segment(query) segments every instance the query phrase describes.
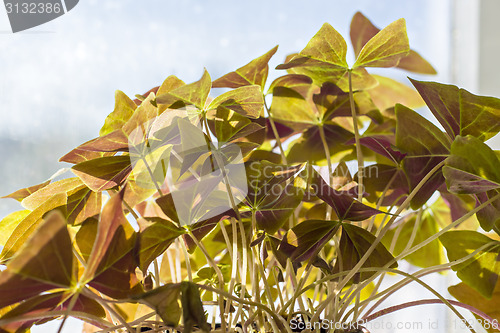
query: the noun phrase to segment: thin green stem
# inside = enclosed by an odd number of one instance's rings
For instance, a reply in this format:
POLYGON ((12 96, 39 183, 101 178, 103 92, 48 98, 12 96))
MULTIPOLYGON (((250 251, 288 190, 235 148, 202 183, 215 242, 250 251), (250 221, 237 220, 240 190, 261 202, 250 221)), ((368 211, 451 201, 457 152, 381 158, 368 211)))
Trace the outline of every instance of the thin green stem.
MULTIPOLYGON (((397 217, 410 203, 413 198, 429 179, 444 165, 444 160, 438 164, 425 176, 408 196, 392 217, 384 227, 374 241, 370 247, 367 251, 355 266, 344 278, 340 283, 339 289, 342 289, 353 276, 358 273, 360 269, 373 252, 377 246, 381 241, 383 237, 397 217)), ((312 318, 317 320, 329 302, 331 302, 336 295, 329 295, 324 302, 323 302, 318 306, 318 310, 312 318)))
POLYGON ((363 184, 364 170, 364 160, 360 142, 360 136, 359 132, 357 115, 355 105, 353 93, 352 82, 352 69, 348 69, 349 92, 349 96, 351 112, 352 117, 353 121, 353 126, 355 138, 356 152, 357 159, 358 163, 358 200, 361 202, 363 198, 364 188, 363 184))
POLYGON ((282 162, 282 163, 287 164, 287 161, 286 156, 284 150, 282 146, 281 139, 280 137, 274 121, 271 115, 271 112, 267 105, 266 101, 265 100, 265 94, 264 97, 264 105, 267 112, 269 121, 278 146, 280 151, 282 162))
MULTIPOLYGON (((326 159, 327 160, 329 179, 329 185, 333 187, 333 168, 332 164, 330 151, 326 140, 326 137, 323 125, 318 125, 320 136, 324 150, 326 159)), ((330 220, 331 219, 332 207, 329 205, 327 205, 326 214, 326 220, 330 220)))

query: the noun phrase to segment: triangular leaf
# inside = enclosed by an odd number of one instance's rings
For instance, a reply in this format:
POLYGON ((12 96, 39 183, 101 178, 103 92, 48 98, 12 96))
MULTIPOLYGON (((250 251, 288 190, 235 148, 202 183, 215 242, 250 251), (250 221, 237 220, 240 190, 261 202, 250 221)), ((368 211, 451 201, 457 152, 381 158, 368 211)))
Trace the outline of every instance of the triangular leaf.
POLYGON ((246 117, 253 118, 258 118, 263 110, 264 104, 263 94, 260 87, 256 85, 252 85, 248 86, 244 86, 227 92, 215 98, 209 105, 208 109, 226 108, 236 112, 246 117))
POLYGON ((500 274, 500 264, 498 260, 500 253, 500 242, 494 241, 488 237, 476 231, 460 230, 449 231, 438 237, 447 250, 447 255, 450 262, 460 259, 470 254, 485 245, 491 243, 490 247, 484 249, 478 253, 472 258, 460 264, 452 266, 452 269, 457 272, 457 276, 464 282, 479 292, 484 297, 491 298, 500 274))
POLYGON ((94 159, 80 163, 72 167, 73 172, 91 189, 96 192, 110 189, 122 184, 132 170, 130 157, 126 155, 119 156, 115 156, 103 157, 94 159))
POLYGON ((264 89, 264 86, 267 79, 269 66, 268 63, 271 57, 276 53, 278 46, 275 47, 263 55, 253 60, 244 66, 239 68, 235 71, 229 73, 216 80, 212 84, 212 88, 236 88, 249 85, 257 85, 264 89))
POLYGON ((21 221, 10 235, 0 255, 0 259, 10 259, 21 247, 34 232, 43 221, 42 218, 46 213, 52 210, 65 205, 67 201, 67 197, 66 194, 61 193, 55 195, 36 208, 21 221))
POLYGON ((137 238, 136 248, 135 252, 139 262, 139 267, 144 273, 146 271, 152 261, 163 253, 172 243, 175 239, 185 233, 186 233, 184 229, 178 227, 172 222, 159 218, 145 218, 139 220, 141 230, 137 238))
POLYGON ((129 120, 137 106, 128 96, 118 89, 115 93, 115 107, 113 112, 106 117, 105 123, 101 129, 99 134, 102 136, 106 135, 118 129, 122 128, 125 123, 129 120))
POLYGON ((36 295, 41 292, 57 288, 68 288, 75 282, 74 269, 74 260, 71 243, 66 222, 60 212, 52 212, 40 227, 9 262, 6 269, 0 273, 0 308, 7 306, 36 295))
MULTIPOLYGON (((375 26, 361 13, 357 12, 353 17, 350 28, 350 36, 354 50, 356 58, 365 44, 381 30, 375 26)), ((397 67, 412 72, 424 74, 436 74, 435 69, 424 59, 416 52, 410 49, 410 53, 406 56, 401 58, 397 67)))
POLYGON ((167 284, 140 295, 135 296, 132 298, 142 303, 147 305, 155 310, 162 319, 165 325, 176 327, 178 326, 182 312, 180 303, 181 293, 181 284, 167 284))
POLYGON ((406 24, 404 19, 400 19, 395 21, 379 32, 366 43, 361 50, 353 67, 392 67, 398 65, 400 59, 408 54, 410 50, 406 29, 406 24))
MULTIPOLYGON (((397 103, 396 108, 397 125, 396 128, 396 146, 402 151, 408 153, 403 162, 403 168, 409 180, 410 187, 412 191, 431 169, 444 160, 449 153, 451 143, 448 136, 441 131, 437 127, 414 111, 397 103)), ((415 209, 418 208, 427 201, 437 188, 443 183, 444 179, 440 170, 432 176, 414 197, 411 202, 411 207, 415 209)))
POLYGON ((181 86, 165 94, 157 96, 156 101, 159 104, 163 104, 169 106, 173 104, 178 101, 181 101, 187 104, 196 106, 199 110, 203 110, 205 106, 205 103, 209 94, 211 86, 211 79, 208 73, 205 68, 202 78, 200 80, 193 83, 181 86))
POLYGON ((451 154, 446 161, 446 166, 442 169, 450 192, 460 194, 471 194, 485 192, 500 187, 500 161, 494 151, 480 140, 470 135, 465 137, 459 136, 456 137, 451 147, 451 154))
POLYGON ((320 84, 327 81, 337 83, 346 74, 348 67, 346 60, 347 44, 341 35, 329 24, 325 23, 315 36, 309 42, 305 48, 297 55, 292 59, 286 63, 278 66, 277 69, 293 69, 293 72, 299 74, 305 74, 311 77, 316 82, 320 84))
MULTIPOLYGON (((342 223, 342 232, 339 246, 340 250, 340 258, 338 258, 333 269, 334 273, 352 270, 358 263, 362 257, 366 254, 368 250, 375 241, 376 237, 372 234, 363 228, 350 224, 342 223)), ((379 243, 361 267, 382 267, 391 262, 394 258, 384 246, 382 243, 379 243)), ((353 278, 355 284, 368 278, 377 272, 365 272, 363 273, 356 273, 353 278)), ((390 267, 392 268, 397 267, 397 263, 395 261, 390 267)))
POLYGON ((340 225, 338 221, 312 220, 305 220, 294 227, 286 234, 286 242, 290 245, 294 247, 291 257, 292 260, 297 261, 304 261, 309 259, 323 247, 336 233, 340 225))

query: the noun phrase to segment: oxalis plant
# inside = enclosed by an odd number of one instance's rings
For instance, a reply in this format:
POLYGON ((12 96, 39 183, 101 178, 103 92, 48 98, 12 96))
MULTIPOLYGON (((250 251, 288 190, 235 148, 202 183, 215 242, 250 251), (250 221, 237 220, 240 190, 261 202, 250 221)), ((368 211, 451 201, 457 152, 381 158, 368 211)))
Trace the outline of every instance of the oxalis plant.
POLYGON ((459 308, 470 310, 490 332, 497 329, 500 263, 500 155, 483 143, 500 132, 500 99, 475 95, 451 85, 409 79, 416 90, 386 77, 368 74, 367 67, 393 67, 421 74, 435 74, 434 68, 409 46, 403 18, 380 30, 359 12, 353 18, 350 35, 356 61, 350 67, 346 61, 347 45, 343 37, 327 22, 300 53, 291 55, 277 68, 283 75, 267 85, 268 63, 278 47, 214 81, 205 70, 201 80, 188 84, 171 75, 162 85, 133 100, 117 90, 115 109, 106 119, 98 137, 79 146, 60 159, 71 164, 73 176, 52 179, 5 196, 20 201, 24 209, 1 220, 0 332, 27 332, 34 325, 61 318, 59 332, 69 316, 85 321, 84 332, 210 332, 367 332, 373 319, 407 308, 440 302, 465 323, 459 308), (421 279, 425 276, 453 270, 462 282, 448 289, 457 300, 447 299, 421 279), (406 286, 419 284, 435 296, 385 308, 384 301, 406 286), (444 130, 413 110, 426 105, 444 130), (386 288, 382 283, 388 274, 401 278, 386 288), (229 88, 214 98, 209 97, 212 88, 229 88))

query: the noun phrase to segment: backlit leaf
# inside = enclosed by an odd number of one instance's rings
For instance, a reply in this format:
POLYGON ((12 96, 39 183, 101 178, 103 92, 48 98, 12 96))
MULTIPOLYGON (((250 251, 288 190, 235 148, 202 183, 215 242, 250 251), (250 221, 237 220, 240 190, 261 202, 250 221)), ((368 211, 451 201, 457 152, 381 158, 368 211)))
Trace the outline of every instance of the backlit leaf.
POLYGON ((9 237, 20 222, 26 218, 31 212, 30 210, 21 210, 23 211, 18 211, 10 214, 1 220, 0 225, 0 246, 4 247, 9 237))
POLYGON ((160 316, 165 324, 169 326, 177 327, 180 320, 182 311, 180 302, 181 294, 181 284, 167 284, 140 295, 134 296, 133 298, 144 304, 145 304, 154 309, 160 316))
MULTIPOLYGON (((333 269, 334 273, 352 270, 358 263, 362 257, 366 254, 368 250, 375 241, 376 237, 365 229, 351 224, 342 223, 342 232, 339 246, 341 258, 338 258, 333 269)), ((382 243, 379 243, 371 253, 368 258, 361 267, 382 267, 391 262, 394 258, 384 246, 382 243)), ((356 273, 353 278, 355 283, 362 281, 372 276, 375 272, 365 272, 363 273, 356 273)), ((392 268, 397 267, 397 263, 395 261, 390 267, 392 268)))
POLYGON ((104 284, 98 279, 101 274, 106 273, 107 269, 115 270, 115 285, 119 281, 117 274, 120 273, 120 277, 128 277, 126 281, 130 290, 137 283, 133 265, 129 265, 129 261, 133 261, 132 253, 135 243, 136 234, 130 225, 123 212, 122 201, 123 192, 120 192, 111 198, 103 209, 94 244, 82 280, 87 283, 93 280, 93 285, 98 289, 111 287, 113 284, 104 284))
POLYGON ((240 68, 223 76, 212 83, 212 87, 217 88, 221 88, 225 87, 230 88, 236 88, 249 85, 257 85, 264 89, 264 86, 267 79, 269 67, 268 63, 271 57, 276 53, 278 46, 275 47, 263 55, 251 61, 251 62, 240 68))
POLYGON ((309 76, 318 84, 328 81, 336 83, 346 74, 348 67, 346 60, 347 44, 341 35, 329 24, 325 23, 315 36, 309 42, 305 48, 296 56, 286 63, 278 66, 277 69, 292 69, 295 74, 304 74, 309 76))
POLYGON ((6 269, 0 273, 0 308, 23 300, 48 290, 58 288, 69 288, 74 282, 75 278, 73 269, 74 259, 71 249, 71 242, 64 217, 58 212, 52 212, 36 232, 23 245, 19 251, 9 262, 6 269))
POLYGON ((398 65, 400 59, 408 54, 410 50, 406 29, 406 24, 404 19, 400 19, 395 21, 379 32, 366 43, 361 50, 353 67, 392 67, 398 65))
POLYGON ((491 299, 500 273, 500 263, 498 259, 500 255, 500 242, 494 241, 490 238, 476 231, 460 230, 449 231, 438 237, 447 250, 447 255, 450 262, 465 257, 484 245, 491 243, 491 246, 484 249, 478 253, 472 258, 460 264, 452 266, 452 269, 457 272, 457 276, 464 282, 477 291, 484 297, 491 299))
POLYGON ((21 201, 28 196, 42 188, 50 184, 50 180, 47 181, 37 185, 32 186, 22 189, 16 191, 8 195, 1 197, 2 198, 10 198, 14 199, 18 201, 21 201))
POLYGON ((220 95, 213 100, 208 107, 208 109, 226 108, 236 112, 246 117, 253 118, 258 118, 264 106, 264 101, 261 89, 258 85, 251 85, 234 89, 220 95))
POLYGON ((98 158, 80 163, 72 167, 73 172, 91 189, 96 192, 106 190, 122 184, 132 170, 130 157, 126 155, 122 155, 120 156, 111 156, 98 158))
POLYGON ((140 263, 139 268, 144 272, 146 272, 148 267, 152 261, 163 253, 172 243, 178 237, 187 232, 183 229, 178 227, 172 222, 159 218, 145 218, 139 220, 141 230, 137 238, 136 249, 136 255, 140 263))
MULTIPOLYGON (((321 161, 326 159, 325 152, 320 136, 319 127, 315 126, 306 130, 299 139, 291 143, 291 147, 287 157, 287 162, 294 163, 312 161, 321 161)), ((331 155, 350 151, 352 147, 346 144, 349 140, 353 138, 354 134, 340 126, 335 124, 328 124, 323 125, 326 141, 331 155)))
POLYGON ((305 261, 309 259, 323 247, 336 233, 340 225, 338 221, 314 220, 305 220, 294 227, 286 234, 286 242, 295 248, 292 254, 291 259, 295 261, 305 261))
MULTIPOLYGON (((381 30, 375 26, 361 13, 357 12, 353 17, 350 28, 350 36, 354 50, 356 58, 365 44, 381 30)), ((416 52, 411 49, 408 55, 401 58, 397 67, 412 72, 424 74, 436 74, 435 69, 424 59, 416 52)), ((413 106, 407 105, 409 107, 413 106)))
POLYGON ((368 93, 376 106, 381 110, 385 110, 392 107, 398 103, 406 106, 412 109, 416 109, 425 105, 423 100, 415 90, 404 84, 386 77, 375 75, 371 75, 378 81, 378 85, 371 89, 367 90, 368 93))
MULTIPOLYGON (((422 213, 421 220, 417 224, 417 214, 413 214, 403 222, 402 220, 403 225, 399 225, 390 230, 385 236, 383 240, 384 245, 389 249, 394 237, 397 237, 395 247, 393 253, 396 257, 404 251, 407 247, 410 248, 426 240, 438 232, 439 228, 437 223, 433 216, 427 211, 422 213), (413 243, 409 244, 414 228, 417 228, 413 243)), ((444 256, 441 245, 437 239, 403 258, 413 265, 424 268, 438 265, 443 263, 444 256)))
MULTIPOLYGON (((397 125, 396 128, 396 146, 402 151, 408 153, 403 162, 403 168, 409 180, 410 186, 410 190, 413 190, 426 175, 430 171, 439 163, 443 161, 449 153, 451 143, 448 136, 427 120, 412 110, 397 103, 396 108, 397 125)), ((418 208, 427 201, 438 187, 443 183, 444 179, 441 171, 438 171, 429 179, 411 201, 411 207, 415 209, 418 208)))
POLYGON ((485 192, 500 187, 500 162, 495 152, 480 140, 470 135, 465 137, 459 136, 456 137, 451 147, 451 154, 446 161, 446 165, 443 170, 447 183, 450 192, 460 194, 471 194, 485 192))
POLYGON ((22 201, 22 205, 27 209, 33 210, 40 205, 50 198, 57 194, 64 193, 68 195, 85 187, 85 186, 80 179, 75 177, 64 179, 54 182, 43 188, 39 190, 27 197, 22 201))
MULTIPOLYGON (((452 296, 458 300, 475 308, 485 313, 489 316, 495 320, 495 322, 490 324, 491 326, 496 323, 497 330, 490 329, 489 332, 498 332, 498 324, 500 321, 500 313, 498 310, 500 307, 500 282, 498 282, 493 293, 492 297, 488 299, 484 297, 478 292, 466 284, 464 283, 460 283, 457 285, 449 287, 448 290, 452 296)), ((482 322, 486 327, 486 322, 482 318, 482 322)))
POLYGON ((43 203, 27 215, 16 227, 8 239, 0 255, 0 259, 10 259, 36 230, 43 221, 42 218, 46 213, 54 209, 62 206, 66 204, 67 200, 66 194, 61 193, 55 195, 43 203))
POLYGON ((428 82, 411 80, 435 116, 452 139, 457 135, 471 135, 483 141, 490 139, 500 131, 500 99, 492 97, 474 95, 465 90, 452 85, 447 85, 434 82, 428 82))
POLYGON ((129 120, 137 106, 130 98, 118 89, 115 93, 115 107, 113 112, 106 117, 105 123, 101 129, 99 135, 103 136, 123 127, 124 124, 129 120))
POLYGON ((178 101, 181 101, 187 104, 196 106, 199 110, 203 110, 205 106, 205 103, 209 94, 211 86, 211 80, 210 76, 205 69, 203 75, 200 80, 193 83, 184 85, 177 88, 165 94, 159 95, 157 96, 156 101, 159 104, 163 104, 169 106, 173 104, 178 101))

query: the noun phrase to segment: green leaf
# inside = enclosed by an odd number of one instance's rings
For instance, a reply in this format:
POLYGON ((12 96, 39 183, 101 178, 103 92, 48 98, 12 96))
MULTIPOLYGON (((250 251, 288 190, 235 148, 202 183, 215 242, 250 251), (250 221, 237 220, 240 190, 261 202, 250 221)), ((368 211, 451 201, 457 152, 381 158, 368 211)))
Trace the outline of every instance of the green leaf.
POLYGON ((447 85, 434 82, 430 82, 418 81, 410 78, 410 80, 418 91, 433 114, 451 138, 454 138, 455 136, 460 134, 460 125, 461 121, 460 110, 460 91, 458 87, 451 85, 447 85))
POLYGON ((46 213, 52 210, 65 205, 67 201, 67 197, 66 194, 61 193, 55 195, 43 203, 27 215, 16 227, 8 239, 0 255, 1 260, 10 259, 36 230, 43 221, 42 218, 46 213))
POLYGON ((18 252, 9 262, 6 269, 0 273, 0 308, 16 303, 48 290, 59 288, 69 288, 75 281, 74 260, 71 242, 64 217, 58 212, 52 212, 32 236, 26 241, 18 252))
MULTIPOLYGON (((396 116, 397 120, 396 131, 396 144, 397 148, 408 154, 403 161, 403 168, 408 178, 410 186, 410 190, 413 190, 432 168, 444 160, 449 153, 451 143, 448 136, 441 131, 437 127, 414 111, 399 104, 396 104, 396 116)), ((444 179, 441 172, 436 172, 424 185, 411 201, 411 208, 416 209, 425 203, 439 186, 443 183, 444 179)))
POLYGON ((265 161, 247 163, 246 172, 248 184, 248 192, 246 197, 245 204, 249 210, 254 211, 258 227, 270 234, 275 233, 288 219, 300 202, 303 194, 302 190, 294 186, 293 181, 294 177, 300 166, 288 166, 275 164, 265 161))
POLYGON ((173 90, 185 85, 185 83, 174 75, 171 75, 167 77, 159 88, 155 95, 159 96, 168 93, 173 90))
MULTIPOLYGON (((496 287, 491 298, 489 299, 486 298, 465 283, 460 283, 457 285, 449 287, 448 290, 452 296, 456 298, 459 301, 475 308, 483 312, 495 320, 498 328, 498 324, 500 321, 500 314, 498 310, 500 307, 500 282, 498 282, 496 287)), ((488 332, 498 332, 498 330, 489 329, 488 332)), ((483 318, 481 322, 485 323, 483 318)))
POLYGON ((208 333, 210 330, 210 326, 207 322, 199 292, 199 287, 195 284, 191 282, 181 282, 181 292, 182 290, 181 301, 183 314, 184 328, 184 333, 191 333, 193 328, 195 325, 203 331, 208 333))
POLYGON ((55 195, 63 193, 69 195, 85 187, 85 186, 80 179, 76 177, 71 177, 73 178, 68 178, 52 183, 45 187, 37 191, 24 199, 21 203, 26 209, 33 210, 55 195))
POLYGON ((29 210, 21 210, 23 211, 18 211, 10 214, 1 220, 0 225, 0 246, 4 247, 8 239, 14 230, 18 225, 22 221, 32 212, 29 210))
POLYGON ((122 130, 128 138, 130 143, 131 140, 129 136, 132 134, 136 135, 139 134, 144 134, 144 129, 149 129, 150 125, 155 121, 160 113, 159 109, 155 101, 155 95, 152 91, 142 102, 136 110, 130 119, 123 125, 122 130))
POLYGON ((165 325, 176 327, 178 326, 182 313, 180 301, 181 293, 181 284, 167 284, 140 295, 131 297, 139 302, 147 305, 156 311, 156 312, 162 319, 165 325))
POLYGON ((239 68, 235 71, 231 72, 212 82, 212 88, 236 88, 249 85, 258 85, 263 90, 267 79, 269 67, 268 63, 271 57, 276 53, 278 46, 275 47, 263 55, 253 60, 244 66, 239 68))
POLYGON ((480 140, 470 135, 465 137, 459 136, 456 137, 451 147, 451 154, 446 161, 446 165, 443 169, 449 191, 458 194, 471 194, 485 192, 500 187, 500 162, 495 152, 480 140))
POLYGON ((187 104, 194 105, 200 110, 204 110, 205 104, 210 91, 211 85, 211 79, 209 74, 205 69, 202 77, 200 80, 193 83, 181 86, 165 94, 159 95, 157 96, 156 101, 159 104, 163 104, 169 106, 173 104, 178 101, 181 101, 187 104))
POLYGON ((437 72, 431 64, 420 55, 420 54, 413 50, 410 50, 410 53, 406 56, 400 59, 399 63, 397 67, 404 70, 416 73, 424 74, 433 75, 437 74, 437 72))
POLYGON ((273 83, 273 98, 270 110, 273 118, 288 125, 292 125, 296 123, 306 124, 301 127, 305 127, 320 123, 319 113, 312 107, 313 103, 310 99, 312 94, 313 87, 310 83, 310 79, 302 75, 296 75, 280 82, 273 83))
POLYGON ((333 208, 336 215, 340 221, 346 220, 353 221, 362 221, 372 216, 383 212, 365 205, 354 199, 355 193, 334 189, 326 183, 318 172, 314 171, 308 180, 309 188, 309 195, 316 196, 333 208))
POLYGON ((472 258, 460 264, 452 266, 452 269, 457 272, 457 276, 464 282, 477 291, 484 297, 491 299, 500 273, 500 264, 498 260, 500 253, 500 242, 495 241, 484 235, 476 231, 460 230, 449 231, 438 237, 447 250, 447 255, 450 262, 456 260, 460 259, 472 253, 482 246, 491 243, 491 246, 484 249, 478 253, 472 258))
POLYGON ((404 19, 400 19, 395 21, 379 32, 366 43, 361 50, 353 67, 393 67, 398 65, 400 59, 408 54, 410 50, 406 29, 406 24, 404 19))
POLYGON ((300 53, 301 56, 305 56, 331 64, 344 69, 348 67, 346 59, 347 49, 347 45, 342 35, 335 30, 329 23, 325 23, 322 27, 310 41, 304 49, 300 53))
POLYGON ((115 107, 113 112, 106 117, 105 123, 101 129, 99 133, 102 136, 106 135, 118 129, 122 128, 125 123, 131 118, 133 113, 137 106, 128 96, 118 89, 115 93, 115 107))
POLYGON ((418 93, 415 90, 404 84, 386 77, 375 75, 372 76, 377 80, 379 84, 373 88, 368 90, 367 91, 375 105, 382 111, 394 107, 397 103, 404 105, 409 108, 414 109, 419 108, 425 105, 425 103, 418 93))
POLYGON ((206 114, 209 121, 210 129, 214 134, 219 142, 224 143, 241 139, 260 130, 264 130, 264 127, 237 113, 227 108, 218 108, 215 110, 210 111, 206 114))
MULTIPOLYGON (((352 270, 358 263, 362 257, 366 254, 368 250, 375 241, 376 237, 366 230, 360 227, 350 224, 342 223, 342 232, 339 246, 340 250, 340 258, 337 258, 333 271, 335 273, 352 270)), ((394 258, 384 246, 382 243, 379 243, 362 266, 362 268, 375 267, 382 267, 391 262, 394 258)), ((353 278, 355 284, 365 280, 377 272, 365 272, 363 273, 356 273, 353 278)), ((389 267, 394 268, 398 266, 396 262, 395 262, 389 267)))
MULTIPOLYGON (((356 58, 365 44, 381 30, 375 26, 361 13, 357 12, 353 17, 350 27, 350 36, 354 50, 356 58)), ((424 74, 436 74, 435 69, 423 58, 416 52, 411 49, 408 55, 401 58, 397 67, 412 72, 424 74)))
MULTIPOLYGON (((291 163, 295 163, 311 161, 315 162, 325 160, 325 151, 321 139, 319 127, 315 126, 304 131, 301 137, 295 141, 291 143, 291 147, 286 160, 291 163)), ((354 134, 340 126, 335 124, 323 124, 326 140, 329 150, 332 155, 340 155, 349 153, 353 147, 346 144, 349 140, 353 138, 354 134)))
POLYGON ((457 135, 465 136, 470 135, 476 137, 482 141, 486 141, 496 135, 500 130, 500 99, 492 97, 480 96, 472 94, 465 90, 452 85, 447 85, 434 82, 426 82, 409 79, 417 89, 430 109, 452 139, 457 135))
POLYGON ((336 233, 339 228, 340 224, 338 221, 315 220, 306 220, 293 227, 286 235, 286 242, 294 247, 291 257, 292 261, 305 261, 309 259, 321 249, 336 233))
POLYGON ((131 293, 139 291, 139 282, 135 274, 136 264, 133 255, 133 251, 136 240, 136 234, 130 225, 123 212, 122 204, 123 190, 109 199, 102 212, 93 247, 90 255, 83 275, 80 281, 83 283, 89 283, 95 288, 111 297, 120 298, 126 297, 131 293))
POLYGON ((100 213, 102 205, 102 192, 95 192, 90 189, 86 187, 80 190, 69 195, 67 201, 67 212, 66 217, 69 224, 78 225, 84 221, 89 218, 97 215, 100 213))
POLYGON ((258 118, 263 110, 264 104, 263 95, 260 86, 254 85, 244 86, 227 92, 215 98, 208 107, 208 109, 226 108, 236 112, 246 117, 253 118, 258 118))
POLYGON ((1 197, 2 198, 11 198, 21 202, 23 199, 42 188, 50 184, 50 180, 47 180, 46 182, 36 185, 21 189, 14 192, 8 195, 1 197))
POLYGON ((373 25, 360 11, 356 12, 351 21, 350 28, 350 37, 356 59, 358 57, 364 45, 381 30, 373 25))
MULTIPOLYGON (((438 232, 439 228, 435 218, 427 211, 422 213, 421 220, 417 224, 418 214, 413 214, 399 225, 390 230, 383 238, 384 245, 389 249, 394 238, 397 237, 395 247, 393 253, 396 257, 403 252, 407 247, 410 248, 426 240, 438 232), (417 229, 413 243, 408 244, 416 227, 417 229)), ((413 265, 424 268, 438 265, 443 263, 444 256, 441 245, 437 239, 405 257, 404 259, 413 265)))
POLYGON ((128 155, 123 155, 119 156, 114 156, 102 157, 79 163, 72 167, 73 172, 91 189, 96 192, 106 190, 121 185, 129 175, 132 170, 130 158, 128 155))
POLYGON ((461 128, 460 135, 464 136, 471 135, 476 137, 483 141, 485 141, 496 135, 500 130, 500 99, 493 97, 480 96, 472 94, 462 88, 460 91, 460 110, 461 128))
POLYGON ((187 232, 183 229, 178 227, 173 223, 158 217, 148 217, 139 219, 139 223, 141 230, 137 238, 135 254, 138 258, 139 264, 139 268, 145 273, 153 260, 159 256, 180 236, 187 232))
POLYGON ((341 35, 329 24, 325 23, 315 36, 309 42, 305 48, 296 56, 288 62, 277 67, 277 69, 293 69, 293 72, 299 74, 306 74, 319 84, 328 81, 336 83, 346 74, 348 67, 346 60, 347 44, 341 35))

